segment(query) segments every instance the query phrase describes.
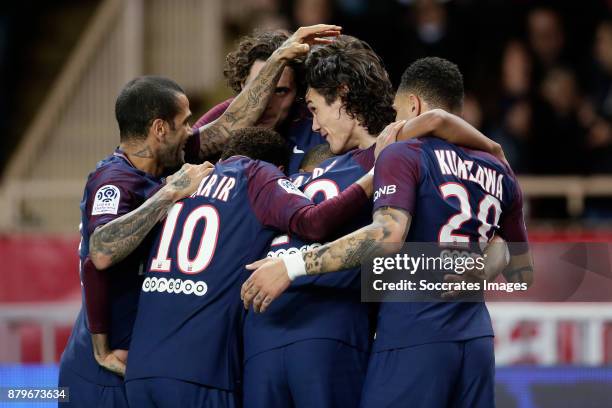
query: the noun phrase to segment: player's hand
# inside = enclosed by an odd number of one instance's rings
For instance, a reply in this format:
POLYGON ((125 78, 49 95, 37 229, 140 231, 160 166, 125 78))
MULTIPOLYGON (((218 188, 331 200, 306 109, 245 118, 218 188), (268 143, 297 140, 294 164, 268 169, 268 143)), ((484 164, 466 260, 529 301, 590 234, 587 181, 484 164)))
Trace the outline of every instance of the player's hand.
MULTIPOLYGON (((485 280, 485 269, 475 267, 466 270, 462 275, 451 273, 444 276, 444 282, 461 283, 463 280, 467 283, 478 283, 481 288, 484 280, 485 280)), ((462 298, 467 299, 474 297, 476 293, 475 291, 463 291, 451 290, 441 294, 441 298, 445 300, 453 300, 462 298)))
POLYGON ((113 373, 123 377, 125 376, 128 351, 120 349, 116 349, 107 354, 103 356, 96 356, 96 360, 100 366, 113 373))
POLYGON ((243 301, 245 309, 248 309, 252 303, 254 311, 263 313, 275 299, 279 296, 290 286, 291 282, 284 263, 280 258, 267 258, 245 266, 249 270, 256 270, 252 274, 242 286, 241 291, 241 298, 243 301))
POLYGON ((193 194, 196 190, 204 177, 208 176, 214 169, 214 166, 209 162, 205 162, 199 165, 185 164, 178 171, 167 178, 165 188, 169 190, 176 201, 189 196, 193 194))
POLYGON ((506 157, 502 147, 499 143, 493 142, 492 141, 493 145, 491 153, 493 155, 508 167, 510 167, 509 163, 506 157))
POLYGON ((374 154, 376 160, 382 150, 389 145, 396 142, 399 133, 403 127, 406 121, 405 120, 401 120, 392 123, 386 126, 377 138, 375 150, 374 154))
POLYGON ((342 27, 336 25, 319 24, 311 26, 300 27, 280 46, 276 53, 280 58, 289 61, 303 56, 309 52, 311 46, 317 44, 327 44, 333 42, 333 40, 325 37, 334 37, 340 35, 342 27))
POLYGON ((94 357, 98 364, 109 371, 121 376, 125 375, 128 351, 122 349, 110 350, 109 346, 108 333, 92 333, 91 337, 94 357))
MULTIPOLYGON (((479 283, 481 289, 484 281, 494 281, 497 277, 507 266, 509 261, 507 245, 506 241, 497 235, 490 239, 483 252, 483 256, 485 260, 483 269, 475 267, 469 268, 461 275, 455 274, 447 274, 444 278, 445 282, 451 282, 460 283, 464 281, 467 283, 479 283)), ((449 300, 473 297, 476 293, 473 291, 448 291, 441 295, 442 299, 449 300)))

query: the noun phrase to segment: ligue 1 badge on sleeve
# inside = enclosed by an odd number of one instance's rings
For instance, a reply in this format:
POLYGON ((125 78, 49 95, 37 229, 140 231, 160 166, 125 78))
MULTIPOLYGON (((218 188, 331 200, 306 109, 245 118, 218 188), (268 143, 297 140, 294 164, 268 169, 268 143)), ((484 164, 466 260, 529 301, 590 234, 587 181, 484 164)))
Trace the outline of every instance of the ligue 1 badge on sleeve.
POLYGON ((94 202, 92 207, 92 211, 91 215, 112 214, 117 214, 119 206, 120 198, 120 190, 116 186, 110 185, 106 185, 98 189, 96 193, 94 202))
POLYGON ((303 192, 296 187, 290 180, 282 178, 278 179, 278 185, 286 191, 287 193, 294 194, 302 196, 305 196, 303 192))

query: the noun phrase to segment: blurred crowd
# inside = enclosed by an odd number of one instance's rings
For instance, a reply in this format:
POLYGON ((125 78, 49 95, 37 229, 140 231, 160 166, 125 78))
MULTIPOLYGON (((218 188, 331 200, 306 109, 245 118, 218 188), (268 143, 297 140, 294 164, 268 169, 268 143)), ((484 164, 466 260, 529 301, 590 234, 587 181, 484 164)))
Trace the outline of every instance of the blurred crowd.
POLYGON ((597 0, 540 2, 525 0, 502 1, 498 0, 394 0, 382 1, 352 0, 257 0, 251 2, 247 21, 239 21, 233 29, 237 32, 247 32, 257 27, 294 29, 299 26, 328 22, 343 25, 344 32, 368 41, 382 57, 395 85, 410 62, 419 57, 435 55, 450 59, 459 65, 465 77, 466 95, 464 116, 474 125, 502 144, 513 168, 520 174, 589 174, 612 173, 612 1, 597 0))

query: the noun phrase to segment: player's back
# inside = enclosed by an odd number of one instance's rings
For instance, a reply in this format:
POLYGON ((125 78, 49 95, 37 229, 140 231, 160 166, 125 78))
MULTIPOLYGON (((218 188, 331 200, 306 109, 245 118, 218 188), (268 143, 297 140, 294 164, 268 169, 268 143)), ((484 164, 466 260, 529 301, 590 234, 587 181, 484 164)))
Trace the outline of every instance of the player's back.
MULTIPOLYGON (((284 294, 273 302, 264 314, 248 313, 245 324, 245 360, 261 352, 307 339, 322 338, 338 340, 364 351, 368 351, 370 344, 369 338, 371 331, 368 317, 369 305, 360 302, 360 276, 358 267, 333 274, 300 277, 294 281, 284 294)), ((367 149, 355 149, 339 156, 333 157, 322 162, 310 174, 302 173, 292 176, 294 183, 298 184, 305 195, 317 204, 337 196, 369 171, 374 163, 374 145, 367 149)), ((297 236, 283 235, 275 238, 266 254, 269 257, 278 257, 288 253, 295 253, 308 250, 322 244, 304 240, 297 236)), ((371 221, 371 206, 367 205, 362 208, 358 215, 328 238, 332 240, 366 225, 371 221)))
POLYGON ((243 310, 240 300, 240 286, 247 276, 244 266, 260 257, 275 233, 260 222, 253 207, 253 196, 259 193, 252 181, 267 171, 273 175, 267 179, 275 181, 283 174, 271 165, 241 156, 234 156, 217 164, 214 172, 202 181, 196 193, 191 197, 178 202, 170 211, 154 245, 145 275, 131 347, 126 380, 150 377, 168 377, 228 390, 234 390, 239 375, 241 326, 243 310))
MULTIPOLYGON (((386 172, 400 173, 400 177, 394 176, 398 184, 377 183, 378 189, 374 194, 375 209, 387 205, 403 208, 413 215, 406 242, 446 243, 449 248, 477 247, 479 243, 486 243, 500 227, 519 202, 517 198, 520 194, 514 175, 510 169, 490 154, 462 148, 433 137, 426 137, 420 139, 397 143, 384 150, 380 158, 397 166, 377 166, 377 178, 384 181, 386 172)), ((375 350, 381 350, 439 341, 455 341, 493 335, 490 318, 484 302, 382 302, 380 309, 375 350)))

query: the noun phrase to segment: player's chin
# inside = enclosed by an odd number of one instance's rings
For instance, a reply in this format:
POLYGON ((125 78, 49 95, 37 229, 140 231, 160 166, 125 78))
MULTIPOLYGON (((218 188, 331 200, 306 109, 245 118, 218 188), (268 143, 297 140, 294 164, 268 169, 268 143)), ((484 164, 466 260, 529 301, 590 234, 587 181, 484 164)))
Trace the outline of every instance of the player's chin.
POLYGON ((343 153, 341 144, 335 143, 335 141, 328 136, 326 139, 326 140, 330 147, 330 151, 335 155, 338 155, 343 153))

